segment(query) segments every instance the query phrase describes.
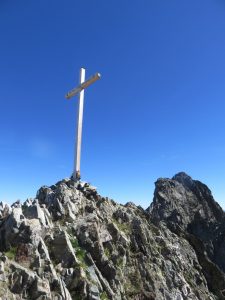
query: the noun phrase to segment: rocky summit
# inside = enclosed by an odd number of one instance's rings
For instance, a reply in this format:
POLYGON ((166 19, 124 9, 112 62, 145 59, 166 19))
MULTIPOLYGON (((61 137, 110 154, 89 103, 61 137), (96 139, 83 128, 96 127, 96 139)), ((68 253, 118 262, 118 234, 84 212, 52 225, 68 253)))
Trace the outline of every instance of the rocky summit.
POLYGON ((193 179, 184 173, 179 173, 171 179, 157 179, 153 200, 148 210, 130 203, 123 205, 99 195, 94 187, 86 183, 75 183, 70 179, 65 179, 49 187, 45 186, 40 188, 35 199, 28 199, 22 205, 18 200, 10 207, 6 204, 0 202, 0 300, 16 299, 57 300, 86 299, 95 300, 101 299, 170 300, 208 300, 225 299, 225 214, 219 205, 215 202, 209 189, 202 183, 193 179))

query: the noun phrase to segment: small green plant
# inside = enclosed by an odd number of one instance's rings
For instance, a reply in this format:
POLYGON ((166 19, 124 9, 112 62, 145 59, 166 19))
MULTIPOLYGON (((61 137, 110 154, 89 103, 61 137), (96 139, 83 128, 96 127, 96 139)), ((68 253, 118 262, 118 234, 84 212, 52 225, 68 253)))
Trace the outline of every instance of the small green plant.
POLYGON ((108 300, 109 299, 106 292, 105 291, 100 294, 100 299, 103 300, 108 300))
POLYGON ((110 259, 111 255, 110 250, 107 248, 105 248, 104 251, 105 255, 110 259))
POLYGON ((76 255, 79 260, 83 262, 85 259, 86 254, 85 250, 84 250, 81 248, 77 248, 76 251, 76 255))
POLYGON ((87 266, 85 260, 86 255, 86 251, 79 246, 79 243, 77 239, 75 238, 70 238, 71 243, 73 248, 74 248, 76 256, 79 260, 80 262, 79 266, 85 269, 87 268, 87 266))
POLYGON ((132 231, 131 227, 129 223, 122 223, 118 222, 115 218, 114 221, 114 222, 117 226, 120 231, 122 231, 127 234, 130 234, 132 231))
POLYGON ((16 251, 17 248, 16 247, 11 247, 7 252, 6 250, 5 255, 9 258, 7 259, 14 260, 15 259, 16 251))
POLYGON ((79 244, 77 239, 71 238, 70 240, 73 248, 76 250, 78 247, 79 249, 79 244))

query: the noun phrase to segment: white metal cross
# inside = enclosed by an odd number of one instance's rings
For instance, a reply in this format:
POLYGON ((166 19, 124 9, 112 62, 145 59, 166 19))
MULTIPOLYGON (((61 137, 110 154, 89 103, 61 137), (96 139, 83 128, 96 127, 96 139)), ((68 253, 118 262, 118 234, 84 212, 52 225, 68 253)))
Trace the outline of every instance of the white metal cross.
POLYGON ((79 181, 81 177, 80 172, 81 149, 82 133, 83 114, 84 98, 84 89, 86 88, 97 80, 102 76, 98 73, 97 73, 85 81, 85 69, 81 67, 80 72, 80 84, 75 88, 68 92, 65 97, 68 99, 78 94, 79 94, 78 114, 77 121, 77 132, 76 143, 75 152, 74 165, 73 176, 72 176, 75 181, 79 181))

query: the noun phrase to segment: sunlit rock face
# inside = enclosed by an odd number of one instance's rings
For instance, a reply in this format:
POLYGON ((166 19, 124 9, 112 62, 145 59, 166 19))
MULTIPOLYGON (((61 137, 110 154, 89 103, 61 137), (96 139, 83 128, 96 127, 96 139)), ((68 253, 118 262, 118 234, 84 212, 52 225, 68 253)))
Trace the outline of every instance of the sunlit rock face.
POLYGON ((80 299, 105 299, 126 300, 130 299, 183 300, 188 299, 215 300, 225 299, 225 223, 224 212, 214 200, 209 189, 201 182, 193 180, 186 173, 179 173, 171 179, 157 179, 153 201, 147 211, 131 203, 121 205, 110 199, 101 197, 94 187, 86 183, 75 184, 71 179, 65 179, 50 187, 41 187, 35 199, 29 199, 22 204, 17 201, 10 207, 0 202, 0 300, 19 299, 55 300, 80 299))

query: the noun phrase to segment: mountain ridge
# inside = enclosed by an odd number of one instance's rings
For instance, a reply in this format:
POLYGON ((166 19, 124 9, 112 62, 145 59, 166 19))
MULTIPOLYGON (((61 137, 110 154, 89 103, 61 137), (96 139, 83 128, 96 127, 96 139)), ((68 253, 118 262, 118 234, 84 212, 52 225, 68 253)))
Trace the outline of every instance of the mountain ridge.
POLYGON ((178 300, 193 299, 225 299, 225 213, 213 197, 207 186, 181 171, 172 178, 161 178, 156 181, 153 202, 146 210, 130 202, 124 205, 116 203, 115 201, 99 195, 96 189, 89 184, 80 182, 76 183, 70 179, 65 179, 49 187, 44 186, 39 189, 35 199, 28 199, 22 204, 17 201, 11 207, 0 202, 0 300, 17 299, 57 300, 86 299, 113 299, 117 300, 128 299, 172 299, 178 300))

